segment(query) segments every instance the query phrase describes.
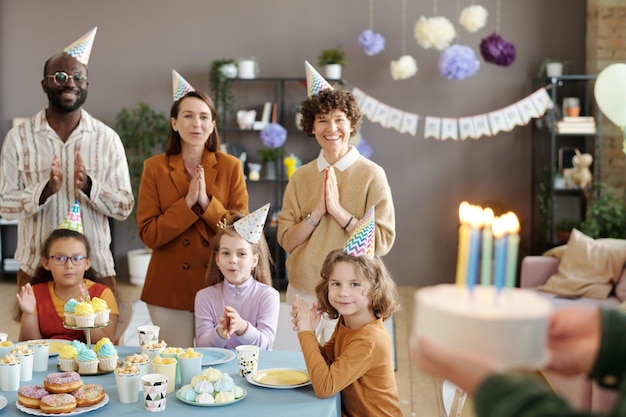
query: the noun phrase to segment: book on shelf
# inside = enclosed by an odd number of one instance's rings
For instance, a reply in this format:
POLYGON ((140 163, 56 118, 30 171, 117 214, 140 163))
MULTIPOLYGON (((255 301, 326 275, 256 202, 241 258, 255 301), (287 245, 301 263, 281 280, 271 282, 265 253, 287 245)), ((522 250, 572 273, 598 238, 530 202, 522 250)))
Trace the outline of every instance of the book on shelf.
POLYGON ((556 131, 559 133, 588 134, 596 134, 596 124, 595 119, 591 116, 580 116, 578 117, 565 117, 561 120, 557 121, 556 126, 556 131))
POLYGON ((594 134, 596 133, 596 129, 595 125, 593 126, 569 126, 565 125, 567 126, 557 126, 556 132, 560 133, 577 134, 594 134))
POLYGON ((564 116, 561 121, 569 123, 594 123, 595 125, 595 118, 592 116, 580 116, 574 117, 564 116))

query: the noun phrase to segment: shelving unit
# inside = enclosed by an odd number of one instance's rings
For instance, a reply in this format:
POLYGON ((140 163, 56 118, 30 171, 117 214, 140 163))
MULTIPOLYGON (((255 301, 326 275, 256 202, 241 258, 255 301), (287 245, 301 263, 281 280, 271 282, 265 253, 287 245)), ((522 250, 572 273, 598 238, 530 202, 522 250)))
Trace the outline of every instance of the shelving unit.
MULTIPOLYGON (((220 136, 222 144, 226 145, 228 152, 237 156, 244 150, 247 156, 244 172, 248 174, 247 162, 261 163, 256 151, 264 147, 260 137, 261 130, 239 129, 236 118, 236 110, 257 110, 256 121, 261 120, 265 102, 276 103, 276 121, 287 130, 287 139, 283 147, 285 155, 296 154, 304 164, 315 158, 320 150, 314 139, 307 137, 296 125, 297 108, 306 95, 306 78, 267 77, 251 79, 232 79, 232 91, 235 98, 235 112, 229 112, 222 109, 220 116, 220 136)), ((262 168, 260 181, 247 181, 247 187, 250 199, 249 206, 251 211, 269 202, 271 203, 270 218, 265 229, 265 233, 274 262, 273 278, 275 287, 282 289, 286 287, 288 277, 284 267, 286 255, 277 241, 277 232, 276 217, 282 206, 283 193, 287 182, 283 161, 275 161, 276 179, 264 179, 264 172, 262 168)))
POLYGON ((7 220, 0 217, 0 266, 3 279, 7 273, 17 273, 19 266, 16 260, 12 258, 15 247, 15 243, 17 240, 17 228, 18 220, 7 220), (9 250, 10 247, 13 250, 9 250))
POLYGON ((533 203, 531 252, 538 255, 549 248, 562 243, 558 241, 556 234, 556 226, 559 221, 566 220, 584 221, 588 198, 599 194, 599 187, 594 186, 602 181, 601 167, 602 143, 602 114, 593 102, 593 82, 597 76, 585 75, 566 75, 541 79, 533 81, 534 87, 547 86, 554 106, 543 118, 536 121, 532 140, 532 171, 533 203), (593 155, 594 159, 591 169, 593 174, 592 186, 588 188, 560 188, 554 185, 559 170, 571 163, 571 155, 566 151, 574 149, 593 155), (580 102, 580 116, 594 116, 596 125, 596 133, 558 133, 556 124, 563 116, 561 107, 564 97, 578 97, 580 102))

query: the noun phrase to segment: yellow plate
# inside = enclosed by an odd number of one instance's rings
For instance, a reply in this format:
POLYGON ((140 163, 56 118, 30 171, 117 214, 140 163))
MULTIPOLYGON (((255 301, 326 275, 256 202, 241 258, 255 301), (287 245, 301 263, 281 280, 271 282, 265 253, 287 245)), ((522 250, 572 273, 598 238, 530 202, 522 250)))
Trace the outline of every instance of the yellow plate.
POLYGON ((308 373, 304 371, 292 369, 270 369, 266 370, 258 370, 252 377, 253 380, 261 384, 276 386, 290 386, 303 384, 309 382, 310 379, 308 373))
POLYGON ((50 356, 54 356, 58 355, 60 351, 63 346, 70 343, 71 342, 67 340, 57 339, 48 339, 49 345, 49 354, 50 356))

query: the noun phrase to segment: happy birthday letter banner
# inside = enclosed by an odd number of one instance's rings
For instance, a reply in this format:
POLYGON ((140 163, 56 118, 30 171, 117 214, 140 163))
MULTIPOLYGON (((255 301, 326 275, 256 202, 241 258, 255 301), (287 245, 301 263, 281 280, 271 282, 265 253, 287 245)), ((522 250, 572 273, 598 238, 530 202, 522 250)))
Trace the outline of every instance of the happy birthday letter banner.
POLYGON ((446 117, 422 116, 397 109, 385 104, 354 87, 352 91, 360 106, 363 114, 372 122, 380 124, 383 128, 392 128, 400 133, 407 133, 416 136, 420 119, 423 119, 424 138, 433 138, 437 140, 464 140, 468 138, 478 139, 483 136, 494 136, 499 132, 509 132, 517 126, 527 125, 532 119, 543 116, 547 110, 553 107, 553 103, 549 95, 543 86, 528 96, 506 107, 483 114, 458 118, 446 117))

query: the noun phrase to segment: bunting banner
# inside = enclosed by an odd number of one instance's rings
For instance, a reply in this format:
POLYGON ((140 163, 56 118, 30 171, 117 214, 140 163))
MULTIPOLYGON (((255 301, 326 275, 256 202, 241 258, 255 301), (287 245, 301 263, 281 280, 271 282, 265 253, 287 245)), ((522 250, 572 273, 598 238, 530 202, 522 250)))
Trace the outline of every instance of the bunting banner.
POLYGON ((423 134, 425 139, 432 138, 438 140, 457 140, 477 139, 484 137, 492 137, 501 132, 510 132, 517 126, 527 125, 534 118, 542 117, 548 109, 553 108, 553 103, 545 87, 542 87, 518 101, 503 108, 494 110, 487 113, 456 118, 448 117, 423 116, 403 111, 381 102, 354 86, 351 91, 358 103, 364 116, 373 123, 379 124, 385 128, 391 128, 400 133, 407 133, 413 136, 417 135, 421 118, 423 122, 423 134))

